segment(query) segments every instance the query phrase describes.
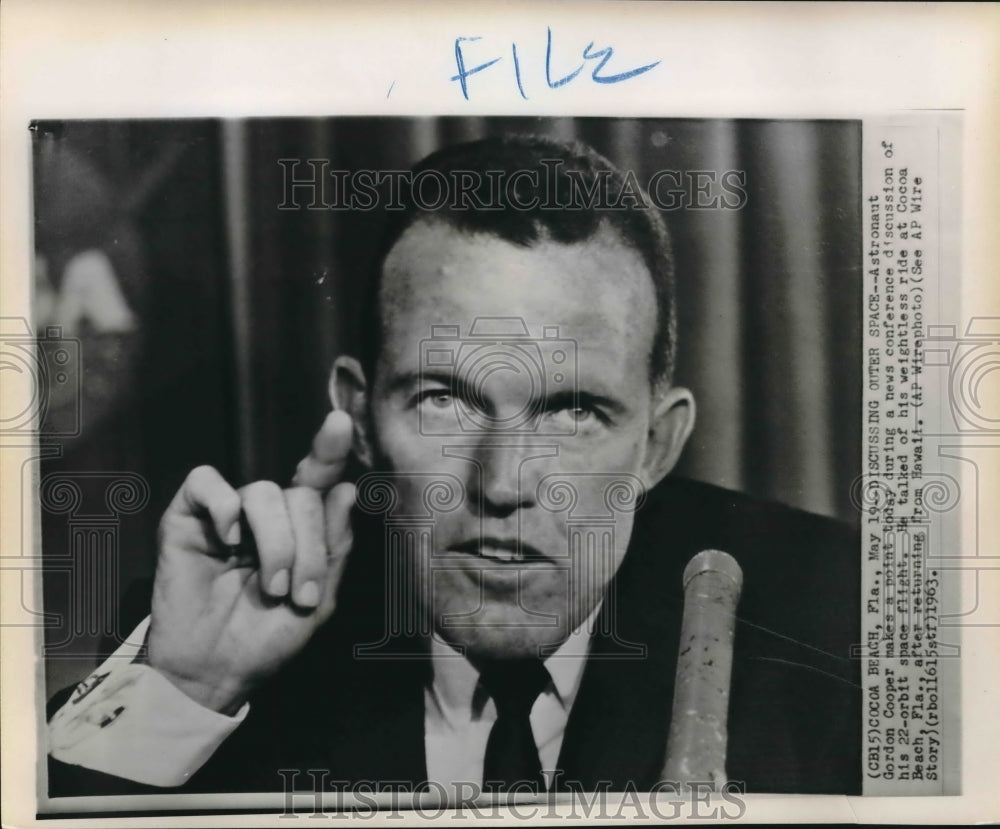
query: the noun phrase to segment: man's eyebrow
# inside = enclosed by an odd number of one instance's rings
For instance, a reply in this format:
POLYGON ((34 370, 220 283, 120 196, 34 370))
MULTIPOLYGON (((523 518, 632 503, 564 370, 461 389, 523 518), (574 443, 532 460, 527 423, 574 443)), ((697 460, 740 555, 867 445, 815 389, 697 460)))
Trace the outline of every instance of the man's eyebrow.
POLYGON ((390 393, 408 389, 422 382, 437 382, 449 388, 460 390, 464 389, 465 383, 451 372, 438 369, 403 372, 390 380, 387 388, 390 393))

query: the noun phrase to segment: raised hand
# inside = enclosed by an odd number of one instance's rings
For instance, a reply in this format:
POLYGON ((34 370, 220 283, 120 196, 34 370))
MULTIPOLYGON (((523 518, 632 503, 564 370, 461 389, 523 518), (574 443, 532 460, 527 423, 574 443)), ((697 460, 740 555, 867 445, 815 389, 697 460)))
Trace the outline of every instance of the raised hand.
POLYGON ((347 413, 332 411, 315 437, 310 455, 299 464, 291 489, 264 480, 235 490, 212 466, 197 467, 189 474, 162 518, 148 647, 148 663, 200 704, 229 714, 236 711, 260 681, 276 671, 305 645, 316 629, 332 615, 343 567, 353 542, 350 514, 356 496, 353 483, 339 481, 351 449, 352 423, 347 413))

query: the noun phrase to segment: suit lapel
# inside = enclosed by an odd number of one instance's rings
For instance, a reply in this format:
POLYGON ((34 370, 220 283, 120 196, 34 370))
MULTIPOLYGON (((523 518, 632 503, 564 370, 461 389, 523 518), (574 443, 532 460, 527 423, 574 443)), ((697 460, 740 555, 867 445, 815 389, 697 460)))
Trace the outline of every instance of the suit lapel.
POLYGON ((345 779, 394 781, 418 784, 427 779, 424 731, 424 687, 429 663, 417 658, 410 660, 378 660, 358 670, 349 694, 336 754, 347 759, 343 769, 345 779))
POLYGON ((674 684, 679 605, 661 596, 655 613, 644 598, 651 591, 641 589, 632 575, 637 568, 624 568, 608 590, 591 643, 590 655, 566 730, 559 761, 563 784, 582 785, 585 790, 621 790, 628 785, 647 787, 655 783, 662 766, 674 684))
POLYGON ((332 626, 330 643, 319 645, 320 650, 304 664, 314 667, 319 659, 336 665, 324 686, 327 697, 321 704, 329 712, 323 742, 331 770, 343 780, 421 783, 427 778, 424 738, 424 687, 430 671, 429 653, 420 637, 387 630, 386 599, 404 586, 389 586, 384 554, 384 531, 378 521, 367 518, 356 522, 356 549, 348 563, 334 620, 343 620, 345 627, 332 626))

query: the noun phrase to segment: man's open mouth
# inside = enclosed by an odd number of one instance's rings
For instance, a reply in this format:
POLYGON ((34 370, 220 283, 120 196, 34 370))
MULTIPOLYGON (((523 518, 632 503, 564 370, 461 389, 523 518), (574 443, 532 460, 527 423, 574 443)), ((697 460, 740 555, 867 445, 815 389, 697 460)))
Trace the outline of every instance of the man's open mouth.
POLYGON ((516 539, 501 539, 493 537, 484 537, 480 539, 472 539, 450 547, 450 551, 464 553, 476 556, 483 559, 500 563, 521 563, 540 562, 548 560, 546 556, 530 544, 521 542, 516 539))

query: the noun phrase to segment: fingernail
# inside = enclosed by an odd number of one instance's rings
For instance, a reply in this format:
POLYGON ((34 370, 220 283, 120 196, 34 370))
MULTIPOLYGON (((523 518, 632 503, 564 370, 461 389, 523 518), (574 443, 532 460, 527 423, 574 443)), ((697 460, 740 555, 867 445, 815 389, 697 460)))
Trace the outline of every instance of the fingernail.
POLYGON ((349 494, 346 500, 347 500, 349 506, 352 507, 356 504, 357 498, 357 491, 356 487, 352 484, 349 489, 349 494))
POLYGON ((286 569, 282 569, 273 576, 269 584, 268 589, 269 593, 274 596, 283 596, 287 594, 289 586, 289 571, 286 569))
POLYGON ((239 545, 241 538, 239 522, 232 525, 225 538, 226 543, 230 546, 235 546, 239 545))
POLYGON ((296 599, 296 603, 304 607, 314 607, 318 605, 319 601, 319 589, 317 583, 313 581, 308 581, 301 585, 297 592, 296 599))

